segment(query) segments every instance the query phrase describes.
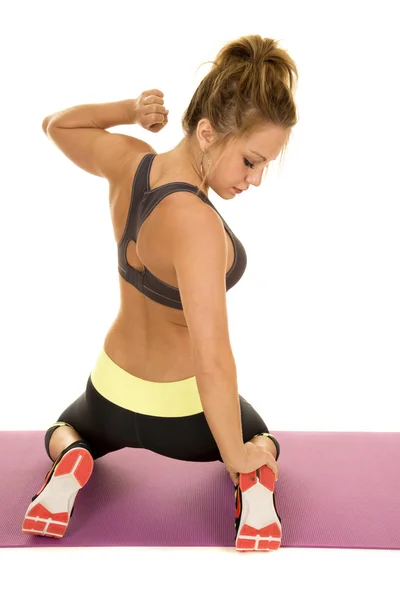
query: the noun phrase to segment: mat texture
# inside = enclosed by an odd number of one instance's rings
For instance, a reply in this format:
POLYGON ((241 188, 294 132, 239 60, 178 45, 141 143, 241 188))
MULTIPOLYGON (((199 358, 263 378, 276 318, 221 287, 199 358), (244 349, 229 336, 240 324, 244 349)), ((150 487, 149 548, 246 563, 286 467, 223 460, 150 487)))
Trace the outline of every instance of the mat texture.
MULTIPOLYGON (((193 546, 234 547, 234 518, 235 514, 234 487, 222 463, 194 463, 170 459, 145 450, 124 449, 96 460, 92 477, 76 498, 74 513, 64 539, 55 539, 22 534, 21 527, 24 515, 33 495, 38 491, 51 464, 44 450, 44 431, 1 431, 0 439, 0 547, 105 546, 193 546)), ((276 487, 277 508, 282 520, 282 547, 360 548, 371 549, 400 549, 400 433, 338 432, 271 432, 280 441, 279 478, 276 487)))

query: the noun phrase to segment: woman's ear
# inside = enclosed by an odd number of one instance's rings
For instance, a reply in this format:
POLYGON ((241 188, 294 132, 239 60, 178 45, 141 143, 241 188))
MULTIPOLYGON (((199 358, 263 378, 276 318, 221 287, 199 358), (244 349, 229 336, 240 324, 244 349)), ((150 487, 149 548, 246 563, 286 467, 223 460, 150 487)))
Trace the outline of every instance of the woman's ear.
POLYGON ((204 118, 199 121, 197 128, 197 138, 202 151, 206 151, 209 146, 214 142, 216 138, 216 134, 209 120, 204 118))

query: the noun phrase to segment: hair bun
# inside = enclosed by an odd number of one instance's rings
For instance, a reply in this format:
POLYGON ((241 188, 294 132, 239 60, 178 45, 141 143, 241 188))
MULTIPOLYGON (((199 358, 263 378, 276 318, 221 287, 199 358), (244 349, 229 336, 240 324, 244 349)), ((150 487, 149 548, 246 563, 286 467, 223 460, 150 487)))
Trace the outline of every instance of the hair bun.
POLYGON ((286 50, 279 48, 276 39, 264 38, 257 34, 241 37, 229 42, 219 50, 215 58, 211 63, 212 67, 208 74, 203 78, 182 118, 182 123, 185 135, 191 136, 196 130, 198 122, 203 118, 207 118, 222 140, 231 135, 244 135, 258 127, 260 123, 275 123, 286 129, 292 128, 297 122, 296 108, 293 92, 298 77, 297 66, 286 50))

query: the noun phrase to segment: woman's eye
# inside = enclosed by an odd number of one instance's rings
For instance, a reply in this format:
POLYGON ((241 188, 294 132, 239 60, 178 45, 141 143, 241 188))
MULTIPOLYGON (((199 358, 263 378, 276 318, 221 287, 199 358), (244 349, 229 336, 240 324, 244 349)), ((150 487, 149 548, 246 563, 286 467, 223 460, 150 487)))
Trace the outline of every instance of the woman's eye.
POLYGON ((244 164, 248 167, 252 168, 252 169, 254 168, 254 164, 250 163, 245 157, 244 160, 244 164))

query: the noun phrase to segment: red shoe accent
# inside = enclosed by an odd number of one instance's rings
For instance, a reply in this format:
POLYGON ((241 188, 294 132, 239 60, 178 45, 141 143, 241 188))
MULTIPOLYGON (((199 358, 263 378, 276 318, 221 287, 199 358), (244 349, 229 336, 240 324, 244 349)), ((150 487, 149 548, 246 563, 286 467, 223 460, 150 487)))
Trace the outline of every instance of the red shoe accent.
POLYGON ((236 542, 236 549, 239 550, 255 550, 255 540, 240 539, 239 536, 236 542))
POLYGON ((39 518, 45 520, 51 519, 57 521, 68 523, 68 512, 62 513, 55 513, 53 514, 46 509, 45 507, 40 504, 37 504, 29 511, 28 516, 32 518, 39 518))
POLYGON ((274 523, 260 530, 244 525, 240 531, 236 543, 236 549, 241 550, 259 550, 274 551, 278 550, 281 544, 281 531, 277 524, 274 523), (274 539, 264 539, 269 537, 274 539))
POLYGON ((51 514, 45 507, 40 504, 36 504, 31 510, 28 510, 23 523, 23 530, 29 530, 25 532, 53 537, 62 537, 66 530, 68 524, 69 518, 68 512, 51 514))
POLYGON ((46 525, 46 523, 42 522, 37 522, 36 520, 32 520, 26 517, 23 523, 23 528, 29 530, 33 532, 37 532, 38 534, 42 532, 46 525))
POLYGON ((240 484, 239 484, 242 491, 242 493, 246 491, 252 487, 257 484, 258 479, 257 478, 256 471, 253 471, 253 472, 245 474, 241 473, 239 477, 240 479, 240 484))
POLYGON ((50 523, 46 531, 46 536, 49 537, 54 537, 59 538, 63 537, 64 534, 66 530, 67 526, 58 525, 53 523, 50 523))
POLYGON ((256 544, 256 540, 247 539, 243 539, 239 537, 236 543, 236 549, 240 551, 252 550, 265 551, 275 551, 279 549, 280 545, 280 541, 259 540, 258 544, 256 544))
POLYGON ((54 477, 58 477, 67 474, 72 473, 82 488, 86 484, 93 470, 93 460, 90 454, 85 449, 79 448, 73 449, 64 456, 56 467, 54 473, 54 477))
POLYGON ((246 536, 255 536, 259 535, 261 537, 270 537, 268 536, 276 537, 280 537, 280 530, 276 523, 267 526, 261 529, 257 529, 245 524, 241 529, 240 534, 246 536))
POLYGON ((52 514, 40 504, 36 504, 27 514, 27 516, 34 518, 40 518, 46 520, 49 518, 51 518, 52 514))
POLYGON ((272 492, 274 491, 275 477, 274 473, 273 472, 270 468, 266 466, 262 466, 259 471, 260 471, 260 476, 259 480, 261 485, 262 485, 272 492))

